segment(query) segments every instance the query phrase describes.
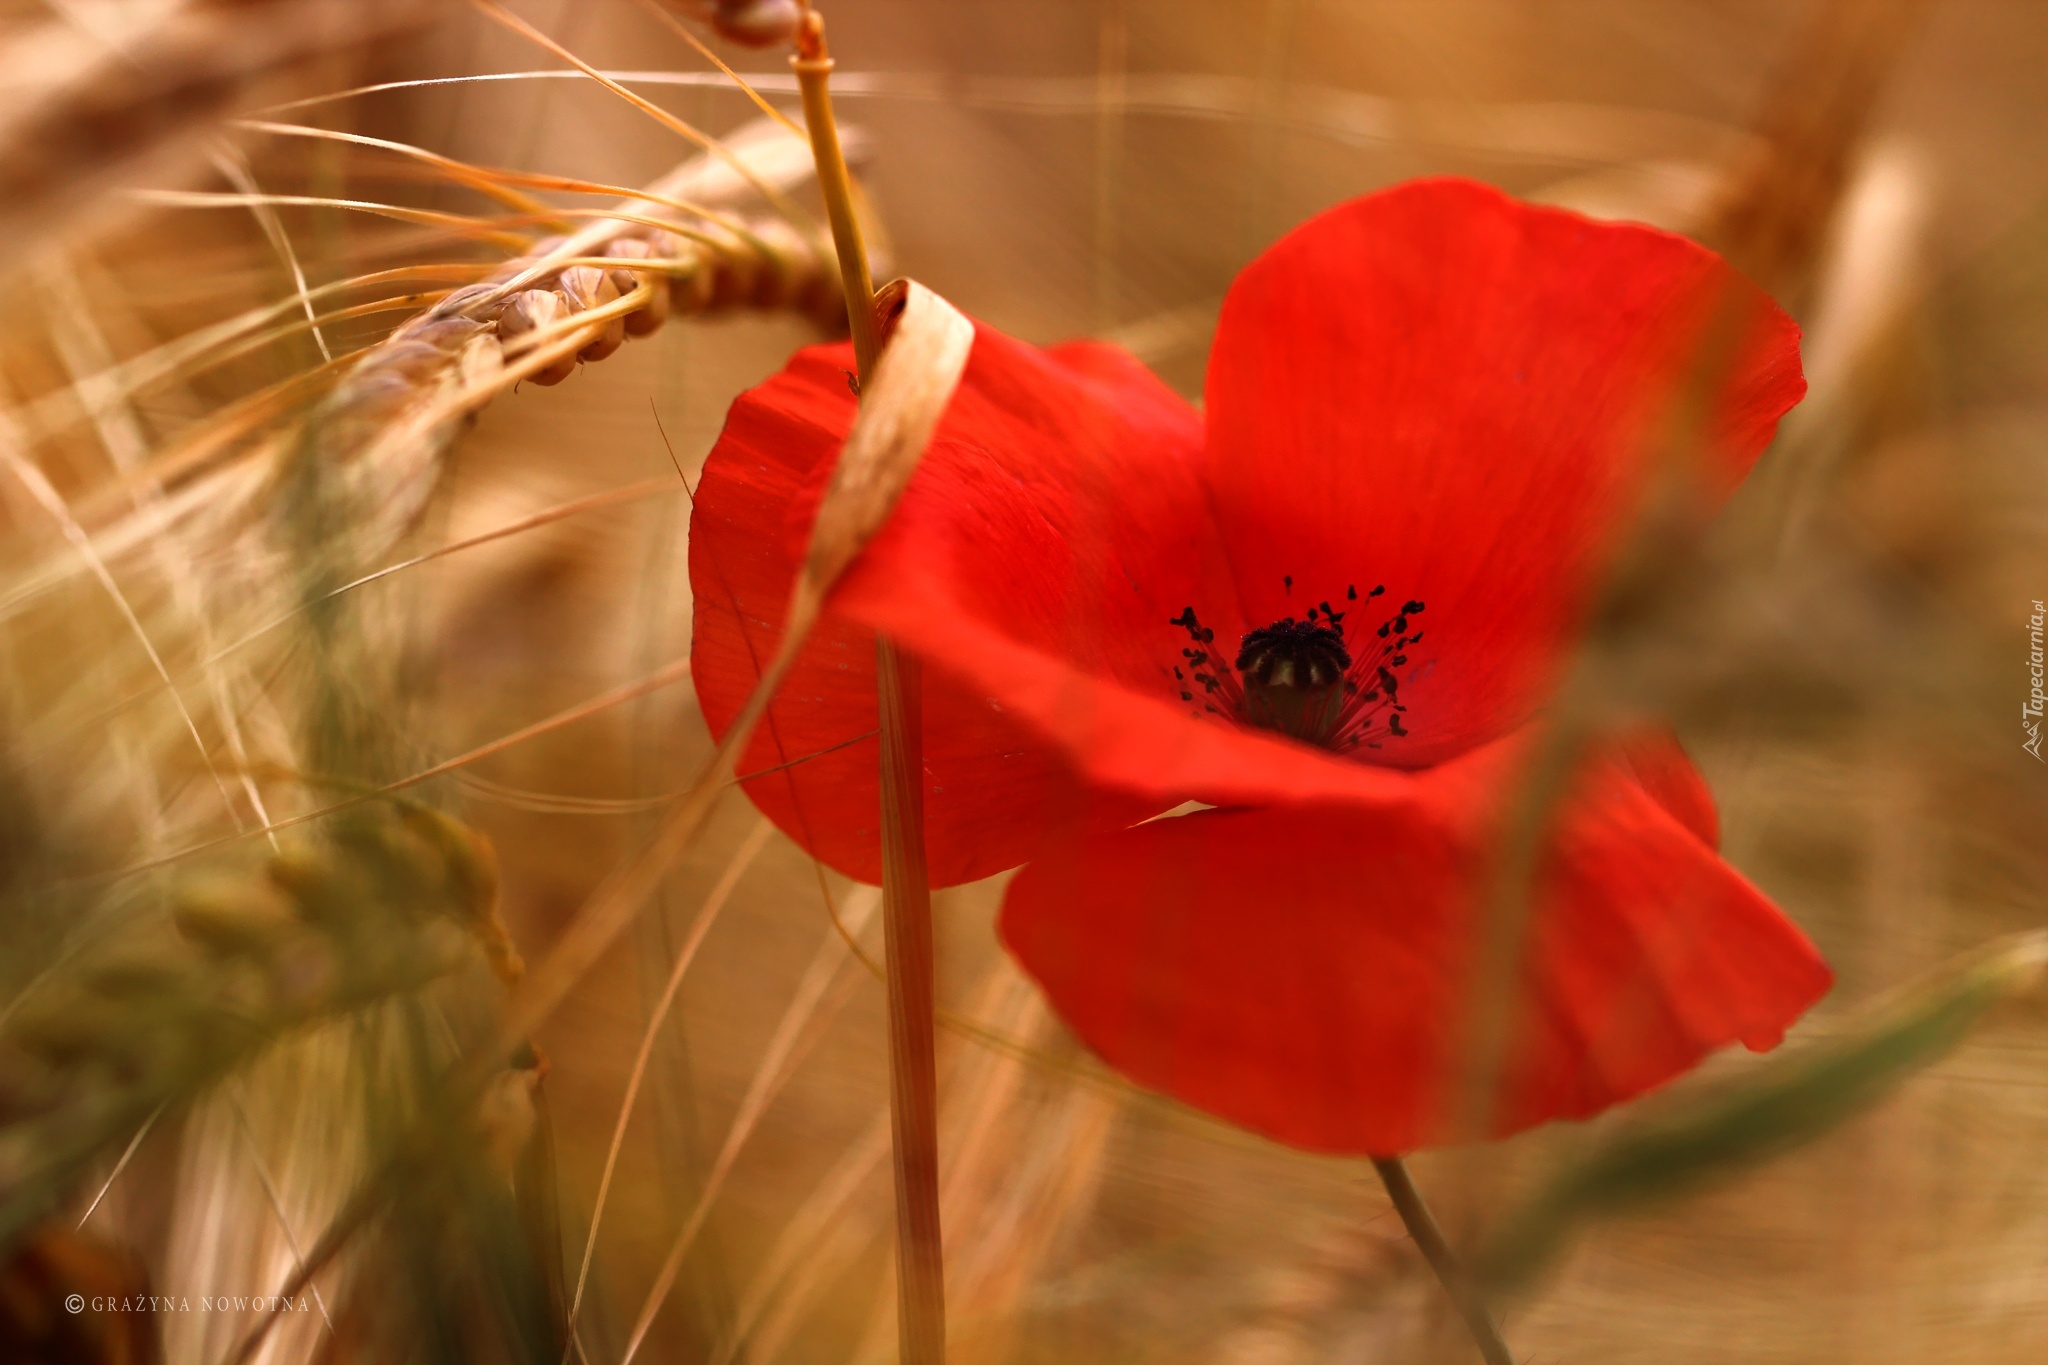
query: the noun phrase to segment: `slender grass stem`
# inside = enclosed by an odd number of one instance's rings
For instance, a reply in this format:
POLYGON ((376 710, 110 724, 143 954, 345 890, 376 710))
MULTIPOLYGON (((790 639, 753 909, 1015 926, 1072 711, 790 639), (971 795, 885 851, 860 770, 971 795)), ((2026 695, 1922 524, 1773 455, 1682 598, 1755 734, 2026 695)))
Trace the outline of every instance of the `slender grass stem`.
MULTIPOLYGON (((899 1358, 903 1365, 943 1365, 945 1351, 942 1239, 938 1203, 937 1123, 934 1042, 936 1009, 930 895, 924 843, 921 684, 918 662, 879 637, 877 647, 884 910, 891 1070, 891 1108, 897 1227, 899 1358)), ((807 11, 792 64, 798 78, 820 185, 838 257, 862 385, 872 378, 881 347, 871 277, 830 98, 829 79, 833 64, 825 42, 822 16, 807 11)))
POLYGON ((903 1365, 942 1365, 945 1339, 942 1244, 938 1197, 938 1154, 934 1041, 936 1009, 930 896, 924 845, 920 671, 918 661, 877 640, 878 689, 882 722, 882 803, 885 935, 890 1034, 891 1100, 898 1239, 899 1353, 903 1365))
POLYGON ((1460 1313, 1486 1365, 1515 1365, 1514 1357, 1456 1252, 1452 1249, 1402 1160, 1397 1157, 1376 1157, 1371 1160, 1409 1234, 1460 1313))
POLYGON ((791 64, 797 76, 814 155, 817 176, 841 272, 859 375, 864 382, 871 377, 880 352, 879 331, 873 305, 873 280, 854 203, 851 180, 837 128, 829 88, 829 78, 834 65, 825 44, 822 16, 811 10, 791 64))

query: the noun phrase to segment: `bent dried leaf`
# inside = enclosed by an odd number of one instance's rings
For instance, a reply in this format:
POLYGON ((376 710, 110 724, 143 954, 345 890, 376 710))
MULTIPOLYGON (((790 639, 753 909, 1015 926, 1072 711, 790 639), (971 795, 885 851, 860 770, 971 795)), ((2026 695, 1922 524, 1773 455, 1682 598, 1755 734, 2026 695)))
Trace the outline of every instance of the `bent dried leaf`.
POLYGON ((795 600, 820 599, 886 520, 909 481, 963 373, 973 339, 973 325, 944 299, 916 282, 901 280, 883 288, 876 300, 889 339, 822 500, 795 600))

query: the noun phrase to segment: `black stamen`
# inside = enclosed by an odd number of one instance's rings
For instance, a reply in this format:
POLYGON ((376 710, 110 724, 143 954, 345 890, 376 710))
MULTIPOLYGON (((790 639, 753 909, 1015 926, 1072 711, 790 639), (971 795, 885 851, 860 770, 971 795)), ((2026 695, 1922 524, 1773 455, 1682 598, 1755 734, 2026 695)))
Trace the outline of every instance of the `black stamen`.
MULTIPOLYGON (((1410 618, 1425 609, 1422 600, 1408 599, 1367 638, 1347 642, 1343 624, 1348 614, 1324 599, 1307 608, 1300 619, 1290 616, 1243 635, 1233 669, 1229 654, 1219 658, 1214 651, 1215 631, 1201 622, 1192 604, 1168 623, 1187 632, 1191 645, 1180 651, 1186 666, 1170 669, 1182 701, 1203 703, 1200 711, 1284 734, 1337 751, 1384 748, 1382 741, 1410 736, 1402 718, 1408 709, 1399 696, 1401 681, 1394 671, 1410 665, 1408 647, 1422 641, 1422 631, 1409 632, 1410 618), (1351 647, 1355 642, 1362 652, 1354 658, 1351 647)), ((1362 598, 1356 584, 1347 584, 1344 598, 1349 604, 1386 595, 1385 584, 1374 585, 1362 598)), ((1281 579, 1291 597, 1293 576, 1281 579)))

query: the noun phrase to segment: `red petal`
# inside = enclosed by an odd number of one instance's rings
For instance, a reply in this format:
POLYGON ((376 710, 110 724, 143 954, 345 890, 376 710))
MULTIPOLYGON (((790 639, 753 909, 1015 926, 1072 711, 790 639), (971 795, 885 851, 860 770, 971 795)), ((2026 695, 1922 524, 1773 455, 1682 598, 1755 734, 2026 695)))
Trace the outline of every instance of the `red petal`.
POLYGON ((1650 732, 1625 737, 1616 744, 1617 757, 1653 800, 1710 848, 1718 848, 1721 840, 1718 813, 1709 788, 1669 732, 1650 732))
MULTIPOLYGON (((1211 372, 1210 506, 1231 537, 1209 529, 1179 466, 1048 452, 1029 479, 959 480, 948 497, 914 497, 842 590, 841 608, 916 649, 1058 742, 1097 784, 1165 802, 1189 796, 1219 804, 1413 800, 1394 776, 1254 732, 1190 720, 1167 669, 1188 641, 1160 619, 1194 605, 1227 656, 1244 630, 1328 599, 1348 614, 1354 648, 1390 606, 1423 597, 1425 643, 1403 666, 1410 738, 1372 755, 1405 764, 1447 758, 1524 716, 1569 625, 1598 541, 1637 472, 1630 439, 1667 390, 1716 288, 1733 288, 1758 311, 1758 329, 1724 405, 1720 458, 1732 483, 1801 389, 1792 324, 1708 252, 1679 238, 1518 204, 1483 186, 1433 181, 1346 206, 1304 227, 1250 269, 1231 298, 1211 372), (1062 541, 1073 524, 1113 528, 1119 541, 1092 566, 1062 541), (1365 374, 1360 359, 1384 355, 1395 332, 1414 344, 1391 377, 1365 374), (1383 582, 1386 598, 1349 600, 1345 586, 1383 582), (1353 392, 1364 392, 1392 427, 1363 416, 1353 392), (1372 497, 1372 470, 1401 477, 1372 497), (1510 362, 1543 384, 1513 384, 1510 362), (1350 291, 1376 307, 1330 304, 1350 291), (1047 603, 1042 615, 1018 613, 1015 602, 1047 603), (1026 578, 1057 580, 1057 592, 1023 585, 1026 578), (991 562, 1024 546, 1015 564, 991 562)), ((1711 807, 1702 794, 1659 789, 1710 843, 1711 807)))
MULTIPOLYGON (((1007 894, 1003 937, 1077 1034, 1125 1076, 1203 1110, 1295 1146, 1338 1153, 1396 1154, 1447 1137, 1473 969, 1472 924, 1488 818, 1471 792, 1496 791, 1514 756, 1505 743, 1408 781, 1418 798, 1405 808, 1205 811, 1079 842, 1024 868, 1007 894), (1457 787, 1450 819, 1427 790, 1442 782, 1457 787)), ((1496 1107, 1495 1132, 1591 1114, 1670 1079, 1731 1040, 1765 1048, 1829 986, 1830 974, 1798 930, 1615 764, 1600 764, 1562 818, 1530 933, 1525 1003, 1496 1107)))
MULTIPOLYGON (((1121 531, 1158 533, 1160 519, 1135 512, 1103 527, 1111 499, 1076 507, 1068 468, 1077 462, 1126 465, 1133 484, 1170 484, 1173 470, 1187 492, 1200 439, 1197 415, 1134 362, 1103 347, 1077 346, 1046 353, 982 329, 962 385, 897 515, 899 524, 944 520, 971 545, 972 561, 955 586, 975 599, 919 624, 945 640, 953 613, 970 610, 1046 636, 1110 671, 1130 668, 1130 591, 1104 594, 1102 586, 1157 581, 1152 567, 1119 560, 1121 531)), ((697 491, 691 531, 694 678, 710 728, 722 736, 775 646, 810 516, 854 415, 850 347, 807 348, 782 372, 736 402, 697 491)), ((976 879, 1025 861, 1052 820, 1117 827, 1172 803, 1088 794, 1055 749, 988 699, 990 692, 931 668, 924 688, 928 857, 936 886, 976 879)), ((864 880, 879 879, 876 747, 874 636, 834 604, 738 766, 742 774, 793 764, 747 781, 748 794, 780 827, 832 866, 864 880)), ((1183 579, 1201 562, 1185 523, 1175 531, 1183 579)), ((1159 504, 1184 520, 1197 505, 1185 496, 1159 504)), ((906 571, 893 560, 876 571, 884 582, 906 571)))
POLYGON ((1652 432, 1724 290, 1751 323, 1714 421, 1713 457, 1721 485, 1732 491, 1803 391, 1795 325, 1758 290, 1703 247, 1648 227, 1606 223, 1520 202, 1474 181, 1417 181, 1334 208, 1293 231, 1240 275, 1226 299, 1207 375, 1210 480, 1246 614, 1262 624, 1356 585, 1385 584, 1389 603, 1424 600, 1425 648, 1411 652, 1407 741, 1387 747, 1386 761, 1421 767, 1503 734, 1526 719, 1581 606, 1600 552, 1639 487, 1652 432))

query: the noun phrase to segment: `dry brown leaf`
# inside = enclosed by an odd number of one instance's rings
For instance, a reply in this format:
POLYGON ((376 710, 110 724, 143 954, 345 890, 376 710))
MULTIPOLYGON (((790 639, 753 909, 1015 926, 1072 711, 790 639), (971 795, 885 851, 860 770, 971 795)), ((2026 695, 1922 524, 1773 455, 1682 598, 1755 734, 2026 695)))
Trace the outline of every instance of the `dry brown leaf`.
POLYGON ((886 520, 908 482, 962 374, 973 339, 973 325, 940 296, 913 281, 899 280, 884 288, 876 300, 888 341, 821 505, 793 606, 820 599, 886 520))

